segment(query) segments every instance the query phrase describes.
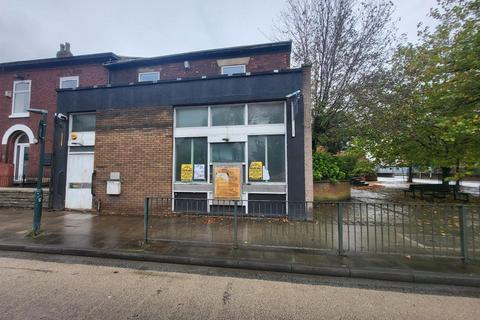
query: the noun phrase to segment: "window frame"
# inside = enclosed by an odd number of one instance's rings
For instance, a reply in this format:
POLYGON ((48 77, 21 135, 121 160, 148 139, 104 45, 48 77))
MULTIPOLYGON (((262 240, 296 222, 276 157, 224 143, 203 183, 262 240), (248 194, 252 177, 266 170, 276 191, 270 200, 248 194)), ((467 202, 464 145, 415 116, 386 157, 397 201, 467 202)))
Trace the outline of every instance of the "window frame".
POLYGON ((140 82, 152 82, 159 81, 160 79, 160 72, 158 71, 149 71, 147 72, 138 72, 137 81, 140 82), (142 80, 140 79, 142 75, 146 75, 147 74, 156 74, 157 76, 157 80, 142 80))
POLYGON ((13 85, 12 96, 12 100, 11 113, 8 118, 18 118, 29 117, 30 115, 31 114, 27 111, 23 112, 15 112, 15 106, 16 94, 19 93, 28 93, 28 104, 27 109, 29 109, 31 105, 31 98, 32 80, 14 80, 13 85), (17 91, 15 90, 16 84, 20 84, 18 83, 28 83, 29 89, 27 90, 19 90, 17 91))
POLYGON ((226 75, 230 76, 240 74, 245 74, 247 72, 246 69, 246 65, 244 64, 237 64, 235 65, 226 65, 221 67, 221 73, 222 75, 226 75), (225 68, 232 68, 235 67, 243 67, 243 72, 231 73, 232 74, 226 73, 224 72, 225 68))
POLYGON ((250 160, 249 156, 249 152, 250 144, 248 140, 253 137, 264 137, 264 154, 265 162, 263 164, 270 173, 268 151, 268 137, 275 136, 282 137, 284 142, 283 163, 284 166, 283 171, 284 176, 282 181, 260 180, 248 180, 249 183, 254 184, 287 184, 287 165, 288 167, 287 160, 287 148, 286 133, 284 134, 268 134, 252 135, 248 135, 247 140, 247 151, 246 149, 247 157, 247 165, 246 163, 247 171, 247 177, 249 177, 250 160))
POLYGON ((209 108, 209 115, 208 113, 209 119, 209 127, 225 127, 240 126, 244 126, 248 125, 248 108, 246 103, 241 103, 237 104, 226 104, 210 105, 209 108), (224 107, 237 108, 242 108, 243 118, 243 122, 239 124, 230 124, 214 125, 213 122, 213 113, 212 111, 216 108, 226 108, 224 107))
POLYGON ((60 77, 59 80, 59 88, 62 89, 75 89, 79 87, 79 76, 66 76, 64 77, 60 77), (76 82, 76 87, 74 88, 64 88, 62 85, 63 82, 66 81, 72 81, 70 80, 75 80, 76 82))
POLYGON ((173 142, 174 146, 174 150, 173 173, 174 173, 173 182, 174 184, 178 183, 185 184, 204 184, 209 183, 208 170, 210 154, 209 150, 209 146, 208 137, 175 137, 173 142), (185 181, 177 180, 177 172, 178 174, 177 165, 178 156, 177 143, 177 139, 190 139, 190 164, 195 165, 195 160, 194 139, 205 139, 206 145, 206 159, 204 165, 205 165, 204 172, 204 176, 205 174, 204 180, 195 180, 193 176, 192 181, 185 181))
POLYGON ((191 107, 175 107, 174 110, 174 127, 175 129, 196 128, 203 128, 210 127, 210 106, 193 106, 191 107), (179 128, 177 118, 179 109, 183 111, 187 110, 191 110, 194 109, 206 109, 207 113, 207 124, 204 126, 184 126, 180 127, 179 128))
POLYGON ((79 116, 90 115, 94 115, 95 117, 95 128, 96 126, 96 113, 94 112, 82 112, 78 113, 71 113, 69 116, 69 133, 70 133, 74 132, 83 134, 86 133, 96 132, 96 128, 92 131, 73 131, 73 127, 74 117, 79 116))

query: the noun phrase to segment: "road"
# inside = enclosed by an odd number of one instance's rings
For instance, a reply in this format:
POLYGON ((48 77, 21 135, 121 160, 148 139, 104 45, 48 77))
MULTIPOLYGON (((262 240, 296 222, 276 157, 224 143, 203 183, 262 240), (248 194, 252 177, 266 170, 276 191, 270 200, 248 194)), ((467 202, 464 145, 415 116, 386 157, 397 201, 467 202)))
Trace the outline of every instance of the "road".
POLYGON ((477 319, 480 312, 480 289, 449 286, 422 285, 355 279, 349 279, 227 269, 88 258, 9 252, 0 251, 0 319, 223 319, 438 319, 477 319))

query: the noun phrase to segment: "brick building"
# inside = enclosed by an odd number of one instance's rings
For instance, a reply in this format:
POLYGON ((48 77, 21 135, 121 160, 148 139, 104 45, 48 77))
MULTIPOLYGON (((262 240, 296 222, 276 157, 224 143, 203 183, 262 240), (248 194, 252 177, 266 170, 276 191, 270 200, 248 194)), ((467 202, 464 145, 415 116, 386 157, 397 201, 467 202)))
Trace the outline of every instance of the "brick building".
MULTIPOLYGON (((195 52, 151 58, 125 59, 104 64, 108 71, 109 85, 58 90, 57 112, 67 116, 68 121, 56 121, 54 143, 53 208, 98 209, 102 212, 142 213, 144 197, 151 196, 180 199, 185 198, 216 199, 220 193, 217 184, 222 174, 238 173, 236 178, 239 184, 238 198, 244 200, 285 200, 302 202, 312 200, 310 70, 308 66, 296 69, 290 69, 291 42, 279 42, 265 44, 195 52)), ((209 209, 215 203, 208 202, 209 209)))
POLYGON ((57 88, 75 88, 79 86, 85 86, 104 85, 108 83, 108 71, 102 64, 120 59, 114 53, 99 53, 86 55, 58 57, 54 58, 4 63, 0 63, 0 132, 1 144, 0 155, 1 159, 0 168, 0 186, 8 186, 20 182, 24 179, 36 179, 38 160, 38 148, 35 140, 39 116, 28 112, 27 108, 39 108, 48 110, 49 114, 47 126, 46 145, 47 160, 46 177, 50 176, 51 155, 53 146, 54 116, 56 110, 57 88))

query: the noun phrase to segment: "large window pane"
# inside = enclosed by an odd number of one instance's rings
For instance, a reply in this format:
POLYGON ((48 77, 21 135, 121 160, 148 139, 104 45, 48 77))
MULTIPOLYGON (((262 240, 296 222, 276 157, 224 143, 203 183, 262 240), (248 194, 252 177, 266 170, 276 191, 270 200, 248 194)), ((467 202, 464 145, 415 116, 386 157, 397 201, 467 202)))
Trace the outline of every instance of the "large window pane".
POLYGON ((30 103, 29 101, 30 99, 30 94, 29 92, 25 92, 23 93, 15 93, 14 100, 14 104, 13 113, 26 113, 30 103))
POLYGON ((233 143, 215 143, 211 144, 211 162, 245 162, 244 143, 240 142, 235 142, 233 143))
POLYGON ((248 124, 273 124, 284 123, 284 106, 283 102, 273 102, 271 103, 257 103, 248 105, 248 124))
POLYGON ((176 138, 175 141, 175 162, 176 172, 175 176, 176 181, 181 181, 181 168, 182 164, 192 164, 194 167, 194 175, 193 180, 198 181, 206 181, 207 159, 207 138, 176 138))
POLYGON ((83 114, 79 115, 73 115, 72 118, 72 132, 78 132, 95 131, 96 115, 94 114, 83 114))
POLYGON ((267 136, 267 155, 268 157, 267 168, 269 172, 271 182, 285 182, 285 139, 283 135, 276 135, 274 136, 267 136))
POLYGON ((176 108, 176 127, 180 128, 181 127, 203 127, 208 125, 208 108, 204 107, 198 108, 176 108))
POLYGON ((245 125, 244 114, 245 109, 244 105, 232 105, 230 106, 219 106, 211 107, 212 126, 218 126, 239 125, 245 125))
POLYGON ((270 136, 250 136, 248 139, 248 168, 252 162, 261 161, 264 168, 263 181, 276 182, 285 182, 285 143, 283 135, 272 135, 270 136))

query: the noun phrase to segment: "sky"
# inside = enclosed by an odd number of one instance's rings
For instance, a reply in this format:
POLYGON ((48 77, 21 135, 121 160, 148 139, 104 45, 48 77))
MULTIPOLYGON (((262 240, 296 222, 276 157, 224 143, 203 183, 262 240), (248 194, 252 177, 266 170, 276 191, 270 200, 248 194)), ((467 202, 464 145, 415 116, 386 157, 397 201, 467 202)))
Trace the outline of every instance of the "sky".
MULTIPOLYGON (((0 0, 0 62, 16 61, 54 57, 59 48, 59 43, 70 42, 73 55, 106 52, 111 52, 126 56, 157 56, 192 51, 269 42, 272 41, 273 27, 278 20, 280 11, 285 7, 285 0, 136 0, 132 1, 110 0, 0 0)), ((400 33, 404 33, 409 41, 416 42, 416 25, 421 21, 427 25, 432 25, 432 21, 427 16, 430 7, 435 6, 436 0, 392 0, 396 7, 395 18, 400 20, 397 25, 400 33)))

